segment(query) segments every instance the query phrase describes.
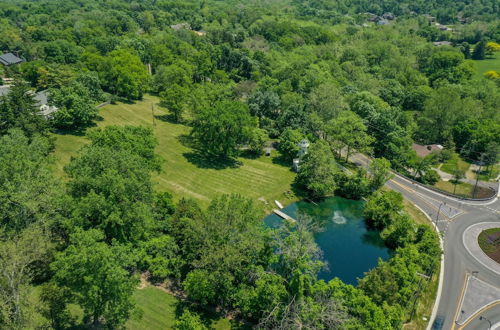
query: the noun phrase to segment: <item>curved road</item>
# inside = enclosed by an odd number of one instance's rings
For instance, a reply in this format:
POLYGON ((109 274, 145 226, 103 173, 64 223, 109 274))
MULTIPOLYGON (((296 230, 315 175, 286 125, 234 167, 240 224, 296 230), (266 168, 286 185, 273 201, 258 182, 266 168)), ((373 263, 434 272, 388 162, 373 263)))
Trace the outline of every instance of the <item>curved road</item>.
MULTIPOLYGON (((464 201, 437 193, 396 175, 393 179, 386 184, 389 188, 401 192, 405 198, 417 206, 423 211, 436 223, 443 238, 444 250, 444 275, 441 295, 437 309, 436 320, 431 329, 489 329, 489 322, 485 320, 479 320, 480 315, 489 320, 493 326, 492 330, 500 327, 500 303, 483 310, 478 314, 473 316, 468 322, 461 326, 454 321, 461 317, 460 305, 464 291, 467 276, 473 275, 479 279, 495 287, 500 288, 500 275, 487 268, 468 252, 463 243, 462 237, 465 230, 473 224, 484 222, 498 222, 500 227, 500 202, 497 198, 488 202, 464 201)), ((364 155, 356 154, 350 159, 359 165, 366 166, 369 161, 364 155)))

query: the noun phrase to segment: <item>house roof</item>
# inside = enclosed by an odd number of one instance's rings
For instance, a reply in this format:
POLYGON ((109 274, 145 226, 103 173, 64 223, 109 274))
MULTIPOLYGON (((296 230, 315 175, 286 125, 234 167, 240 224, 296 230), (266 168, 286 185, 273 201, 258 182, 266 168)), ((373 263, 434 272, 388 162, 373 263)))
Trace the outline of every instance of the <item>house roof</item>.
POLYGON ((5 96, 9 94, 10 92, 10 86, 0 86, 0 97, 3 96, 5 96))
POLYGON ((38 103, 36 104, 40 106, 49 104, 48 103, 48 92, 47 90, 43 90, 38 92, 33 96, 33 99, 38 103))
POLYGON ((412 149, 416 152, 419 157, 425 157, 435 151, 439 151, 443 149, 443 146, 438 144, 422 145, 414 143, 412 145, 412 149))
POLYGON ((14 64, 17 64, 23 62, 23 59, 22 59, 15 55, 11 53, 6 53, 2 55, 0 55, 0 63, 7 66, 14 64))
POLYGON ((448 41, 437 41, 432 43, 436 46, 451 46, 452 44, 452 42, 448 41))

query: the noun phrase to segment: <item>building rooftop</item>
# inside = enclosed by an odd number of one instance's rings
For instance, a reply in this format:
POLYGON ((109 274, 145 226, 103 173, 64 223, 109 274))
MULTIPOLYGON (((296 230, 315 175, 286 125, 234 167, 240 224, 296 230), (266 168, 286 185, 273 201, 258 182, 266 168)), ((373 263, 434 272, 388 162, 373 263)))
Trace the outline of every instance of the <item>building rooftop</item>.
POLYGON ((24 60, 20 58, 12 53, 6 53, 2 55, 0 55, 0 63, 1 63, 6 66, 7 66, 20 63, 24 60))
POLYGON ((439 151, 443 149, 443 146, 438 144, 422 145, 414 143, 412 145, 412 149, 416 152, 419 157, 425 157, 435 151, 439 151))

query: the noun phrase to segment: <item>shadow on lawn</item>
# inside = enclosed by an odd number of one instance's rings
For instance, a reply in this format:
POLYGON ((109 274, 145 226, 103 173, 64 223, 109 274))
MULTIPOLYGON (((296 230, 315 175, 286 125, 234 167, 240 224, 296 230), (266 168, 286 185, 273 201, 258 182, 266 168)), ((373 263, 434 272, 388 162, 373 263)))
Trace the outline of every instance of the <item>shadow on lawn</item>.
POLYGON ((180 122, 176 121, 174 116, 172 115, 174 114, 164 114, 162 115, 154 115, 155 119, 165 122, 171 123, 174 124, 182 124, 182 122, 180 122))
POLYGON ((210 157, 197 152, 187 152, 182 154, 187 160, 189 162, 200 168, 211 169, 215 169, 220 170, 228 168, 236 168, 242 165, 242 163, 234 159, 230 158, 229 159, 211 158, 210 157))
MULTIPOLYGON (((54 133, 58 135, 66 135, 81 136, 85 136, 87 132, 87 129, 90 129, 98 126, 97 125, 94 121, 88 125, 75 128, 64 128, 54 129, 54 133)), ((101 118, 100 116, 96 118, 96 121, 103 121, 102 116, 101 118)))

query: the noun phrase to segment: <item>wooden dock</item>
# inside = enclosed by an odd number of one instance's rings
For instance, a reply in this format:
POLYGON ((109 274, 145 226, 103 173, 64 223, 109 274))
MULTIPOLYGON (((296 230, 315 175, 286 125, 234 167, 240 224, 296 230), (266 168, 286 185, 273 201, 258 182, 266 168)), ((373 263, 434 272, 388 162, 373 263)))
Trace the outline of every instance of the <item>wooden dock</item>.
POLYGON ((296 222, 296 220, 283 212, 279 210, 275 209, 272 211, 277 215, 284 219, 289 220, 293 222, 296 222))

